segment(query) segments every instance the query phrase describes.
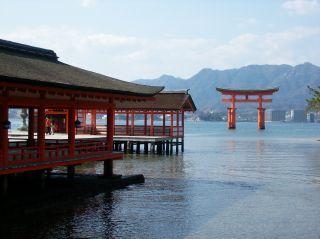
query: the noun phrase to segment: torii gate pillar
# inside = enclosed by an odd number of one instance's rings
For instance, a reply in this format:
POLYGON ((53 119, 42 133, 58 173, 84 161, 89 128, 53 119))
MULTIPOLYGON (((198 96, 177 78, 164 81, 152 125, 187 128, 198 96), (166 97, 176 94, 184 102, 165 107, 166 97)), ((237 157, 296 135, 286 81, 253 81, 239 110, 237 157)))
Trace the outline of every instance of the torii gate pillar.
POLYGON ((261 108, 263 107, 259 108, 258 109, 258 128, 261 129, 265 129, 265 108, 261 108))
POLYGON ((234 108, 230 107, 229 109, 228 107, 228 128, 231 129, 235 129, 236 127, 236 108, 234 108))
POLYGON ((232 107, 228 108, 228 128, 231 129, 235 129, 236 127, 236 109, 235 105, 236 99, 235 95, 232 95, 230 100, 231 106, 232 107))
POLYGON ((259 107, 258 108, 258 128, 261 129, 265 129, 265 107, 264 109, 262 104, 263 102, 263 95, 259 95, 258 98, 259 107))

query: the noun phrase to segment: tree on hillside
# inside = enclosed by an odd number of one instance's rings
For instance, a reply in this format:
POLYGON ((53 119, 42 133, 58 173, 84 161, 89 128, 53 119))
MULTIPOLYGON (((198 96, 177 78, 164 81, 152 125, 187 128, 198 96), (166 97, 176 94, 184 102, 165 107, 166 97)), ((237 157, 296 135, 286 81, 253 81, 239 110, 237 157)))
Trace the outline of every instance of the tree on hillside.
POLYGON ((312 110, 315 111, 320 112, 320 86, 316 88, 311 88, 313 87, 308 86, 309 89, 311 94, 312 94, 312 98, 308 99, 307 98, 308 106, 308 110, 312 110))

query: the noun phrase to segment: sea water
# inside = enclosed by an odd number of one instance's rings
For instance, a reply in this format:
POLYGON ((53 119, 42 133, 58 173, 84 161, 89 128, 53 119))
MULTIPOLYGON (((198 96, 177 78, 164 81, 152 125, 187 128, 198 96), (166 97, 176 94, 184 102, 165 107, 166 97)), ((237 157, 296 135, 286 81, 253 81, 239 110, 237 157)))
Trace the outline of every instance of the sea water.
MULTIPOLYGON (((24 225, 12 225, 10 235, 25 238, 320 238, 320 141, 320 125, 303 123, 266 123, 266 130, 257 130, 257 123, 237 123, 237 130, 228 130, 225 122, 186 122, 185 150, 183 154, 169 156, 147 155, 126 155, 124 160, 115 162, 115 173, 124 174, 144 174, 146 178, 145 184, 131 186, 111 193, 103 193, 96 196, 79 200, 71 207, 63 208, 58 211, 53 211, 44 217, 33 217, 29 221, 27 215, 24 225)), ((95 163, 81 168, 80 172, 102 172, 102 163, 95 163)))

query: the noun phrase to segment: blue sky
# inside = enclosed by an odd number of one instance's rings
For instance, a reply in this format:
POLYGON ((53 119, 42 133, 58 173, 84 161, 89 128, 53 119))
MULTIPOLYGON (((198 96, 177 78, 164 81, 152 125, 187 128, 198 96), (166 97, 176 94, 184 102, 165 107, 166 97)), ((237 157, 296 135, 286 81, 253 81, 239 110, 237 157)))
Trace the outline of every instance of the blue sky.
POLYGON ((222 1, 206 0, 115 0, 95 0, 41 1, 31 0, 27 1, 9 0, 0 2, 0 38, 38 46, 55 50, 60 57, 61 61, 125 80, 132 80, 140 78, 156 78, 163 74, 169 74, 182 77, 189 77, 196 73, 203 68, 224 69, 235 68, 250 64, 290 64, 294 65, 308 61, 320 66, 320 0, 261 0, 257 1, 229 0, 222 1))

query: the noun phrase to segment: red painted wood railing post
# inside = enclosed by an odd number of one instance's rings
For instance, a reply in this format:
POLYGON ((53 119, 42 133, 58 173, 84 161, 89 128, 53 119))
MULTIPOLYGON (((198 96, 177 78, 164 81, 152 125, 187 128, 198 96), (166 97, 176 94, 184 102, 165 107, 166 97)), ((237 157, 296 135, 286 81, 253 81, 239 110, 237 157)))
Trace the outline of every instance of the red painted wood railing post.
POLYGON ((131 135, 135 135, 134 129, 135 125, 134 126, 135 122, 135 115, 133 111, 131 114, 131 135))
MULTIPOLYGON (((115 105, 112 106, 107 109, 107 150, 109 151, 113 151, 113 138, 114 132, 115 114, 115 105)), ((113 175, 113 160, 111 159, 104 161, 104 167, 103 171, 104 177, 111 178, 113 175)), ((109 103, 113 103, 113 98, 111 98, 109 103)))
POLYGON ((96 110, 92 110, 91 113, 91 120, 92 134, 96 134, 97 133, 96 122, 96 110))
POLYGON ((179 123, 180 125, 179 118, 179 111, 177 111, 176 114, 176 124, 177 136, 179 136, 179 123))
POLYGON ((181 147, 181 151, 184 152, 184 125, 185 121, 184 123, 185 117, 184 113, 185 113, 183 109, 181 115, 182 113, 182 120, 181 118, 182 122, 181 120, 182 128, 181 126, 182 130, 182 135, 181 138, 182 136, 181 147))
POLYGON ((37 138, 39 154, 39 158, 41 161, 45 160, 45 133, 46 129, 45 120, 46 120, 45 115, 45 109, 44 107, 40 107, 39 109, 38 107, 38 115, 37 134, 37 138))
POLYGON ((154 112, 151 112, 151 116, 150 129, 150 136, 154 136, 154 112))
POLYGON ((86 110, 84 109, 81 110, 82 114, 82 118, 83 132, 85 134, 87 134, 87 123, 86 120, 87 122, 86 118, 87 114, 86 115, 86 110))
POLYGON ((35 128, 34 123, 34 118, 35 120, 34 113, 34 108, 29 108, 28 111, 28 146, 34 146, 34 126, 35 128))
POLYGON ((113 151, 113 141, 114 129, 115 115, 115 111, 114 107, 109 107, 107 111, 107 150, 109 151, 113 151))
POLYGON ((185 113, 183 109, 182 111, 182 120, 181 118, 182 122, 181 121, 182 125, 182 137, 184 137, 184 127, 185 123, 184 120, 185 122, 185 117, 184 113, 185 113))
POLYGON ((130 135, 129 128, 129 114, 130 113, 126 112, 126 135, 130 135))
POLYGON ((144 113, 144 136, 148 135, 147 134, 147 120, 148 114, 146 113, 144 113))
POLYGON ((0 128, 1 136, 1 146, 2 156, 1 165, 5 166, 8 162, 8 149, 9 145, 8 134, 8 129, 5 129, 3 123, 4 125, 4 122, 8 121, 9 115, 9 109, 7 101, 2 103, 1 112, 1 116, 0 114, 1 120, 1 126, 0 124, 1 130, 0 128))
POLYGON ((162 121, 163 125, 163 130, 162 135, 165 136, 166 132, 165 133, 166 121, 166 117, 165 119, 166 115, 167 114, 163 113, 163 123, 162 121))
POLYGON ((173 116, 174 116, 172 111, 171 113, 170 111, 170 135, 172 138, 173 134, 173 116))
POLYGON ((68 120, 68 128, 69 126, 68 133, 68 137, 69 151, 69 155, 70 157, 74 157, 75 155, 75 115, 76 111, 75 108, 71 108, 69 109, 68 120))

